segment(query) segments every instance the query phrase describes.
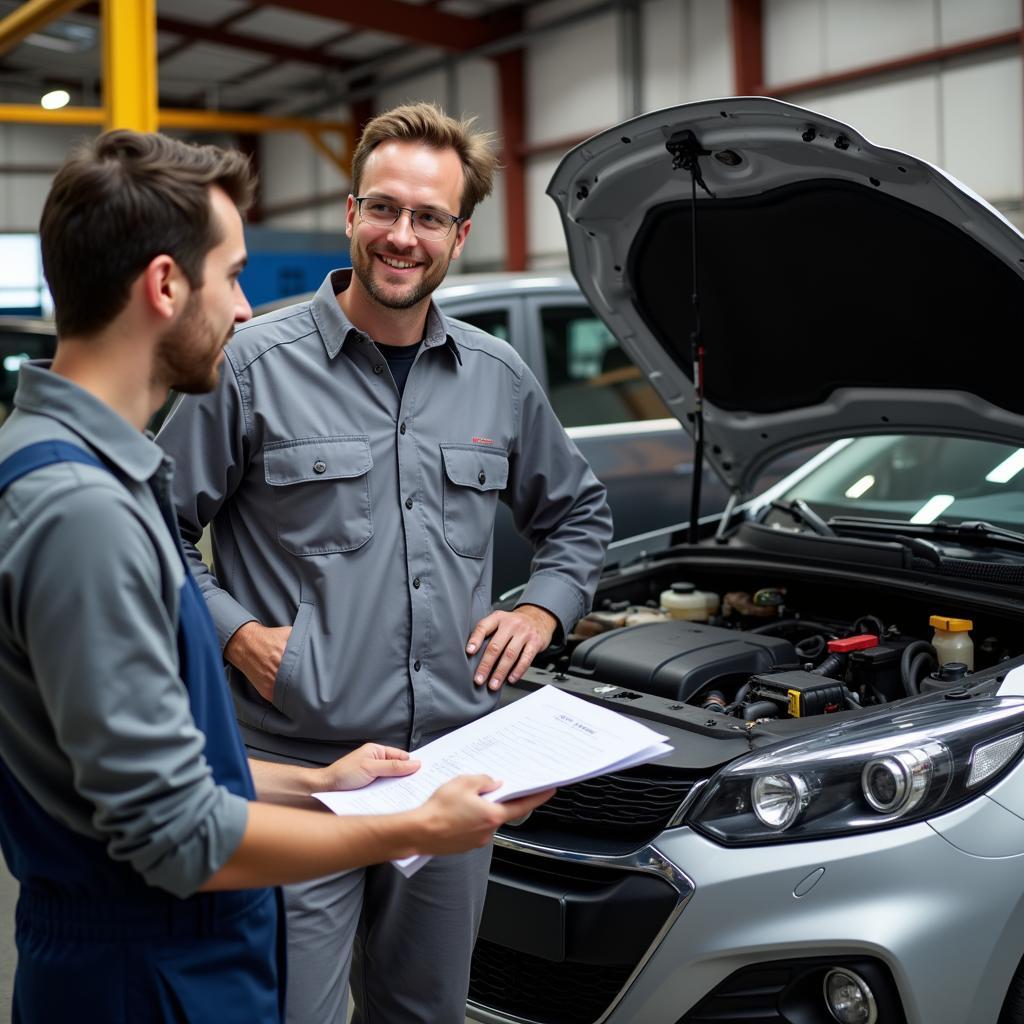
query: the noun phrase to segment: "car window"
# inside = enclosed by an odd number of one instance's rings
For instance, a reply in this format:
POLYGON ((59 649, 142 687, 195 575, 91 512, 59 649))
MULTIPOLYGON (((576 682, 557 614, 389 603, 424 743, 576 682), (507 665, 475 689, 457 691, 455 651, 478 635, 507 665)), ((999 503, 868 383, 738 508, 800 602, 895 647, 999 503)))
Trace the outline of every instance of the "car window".
POLYGON ((604 324, 584 306, 542 308, 541 318, 549 397, 556 413, 565 427, 606 424, 671 417, 671 413, 604 324))
POLYGON ((499 309, 483 310, 452 314, 457 318, 478 328, 506 342, 511 340, 510 335, 509 312, 508 308, 497 308, 499 309))
POLYGON ((857 439, 817 467, 786 494, 785 499, 801 497, 823 515, 843 514, 899 519, 916 522, 981 520, 1018 530, 1024 527, 1024 449, 1009 445, 970 439, 921 435, 890 435, 857 439))
POLYGON ((0 378, 0 422, 7 418, 13 407, 13 399, 18 381, 20 364, 26 361, 53 357, 55 341, 52 335, 4 328, 0 328, 0 367, 2 371, 0 378))

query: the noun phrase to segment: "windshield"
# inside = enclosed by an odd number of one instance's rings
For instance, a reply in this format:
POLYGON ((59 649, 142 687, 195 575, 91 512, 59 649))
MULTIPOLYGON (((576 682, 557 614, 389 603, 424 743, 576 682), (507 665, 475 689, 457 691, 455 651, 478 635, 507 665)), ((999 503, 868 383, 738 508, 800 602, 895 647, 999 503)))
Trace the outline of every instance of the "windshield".
POLYGON ((850 441, 783 494, 782 500, 803 499, 824 518, 843 515, 891 519, 925 524, 939 521, 954 524, 975 519, 1019 531, 1024 529, 1024 448, 989 442, 945 437, 900 435, 859 438, 850 441))

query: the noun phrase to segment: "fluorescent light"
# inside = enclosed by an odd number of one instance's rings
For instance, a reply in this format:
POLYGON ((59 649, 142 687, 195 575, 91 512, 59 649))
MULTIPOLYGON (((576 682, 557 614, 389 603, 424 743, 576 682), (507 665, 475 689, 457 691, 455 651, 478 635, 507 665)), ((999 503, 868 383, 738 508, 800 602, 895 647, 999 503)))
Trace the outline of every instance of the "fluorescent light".
POLYGON ((875 478, 872 474, 867 474, 858 480, 845 491, 845 497, 855 499, 860 497, 868 491, 876 482, 875 478))
POLYGON ((66 90, 58 89, 49 92, 43 95, 40 100, 40 104, 44 109, 51 110, 56 110, 64 107, 70 102, 70 95, 66 90))
POLYGON ((985 478, 987 482, 998 483, 1007 483, 1024 468, 1024 448, 1019 448, 1012 454, 987 474, 985 478))
POLYGON ((911 517, 910 522, 917 524, 930 524, 955 502, 955 496, 938 494, 934 496, 916 513, 911 517))

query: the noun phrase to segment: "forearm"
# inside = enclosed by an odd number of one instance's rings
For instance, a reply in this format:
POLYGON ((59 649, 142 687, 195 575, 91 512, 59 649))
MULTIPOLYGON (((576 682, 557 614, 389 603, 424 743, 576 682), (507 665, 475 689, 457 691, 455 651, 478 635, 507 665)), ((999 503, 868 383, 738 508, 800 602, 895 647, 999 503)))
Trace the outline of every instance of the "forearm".
POLYGON ((249 765, 259 800, 268 803, 303 808, 309 810, 326 810, 320 802, 311 797, 311 793, 321 791, 326 787, 322 769, 311 768, 297 765, 277 763, 250 758, 249 765))
POLYGON ((250 801, 248 822, 240 844, 227 863, 205 882, 201 891, 240 889, 293 883, 417 853, 417 838, 423 830, 415 812, 375 816, 335 816, 250 801))

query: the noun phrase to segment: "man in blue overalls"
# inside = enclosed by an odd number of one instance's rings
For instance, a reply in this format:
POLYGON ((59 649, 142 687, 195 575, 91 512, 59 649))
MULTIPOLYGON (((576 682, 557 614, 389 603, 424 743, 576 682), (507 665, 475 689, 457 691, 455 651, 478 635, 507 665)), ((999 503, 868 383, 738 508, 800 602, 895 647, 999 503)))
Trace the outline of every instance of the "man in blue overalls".
POLYGON ((42 214, 43 266, 54 297, 59 341, 54 362, 24 365, 13 412, 0 434, 0 841, 9 868, 21 884, 16 923, 18 958, 13 1021, 276 1023, 281 1015, 284 974, 276 885, 418 852, 444 854, 483 845, 498 825, 531 809, 548 794, 497 806, 479 796, 494 784, 482 776, 455 780, 414 813, 370 818, 341 818, 313 811, 312 791, 360 786, 381 775, 406 774, 417 767, 401 750, 370 744, 320 770, 261 762, 250 772, 236 728, 212 622, 181 554, 170 499, 171 462, 141 430, 172 389, 196 393, 214 386, 233 325, 251 314, 237 280, 246 261, 241 218, 255 187, 248 165, 238 153, 130 132, 110 132, 77 151, 57 174, 42 214))

